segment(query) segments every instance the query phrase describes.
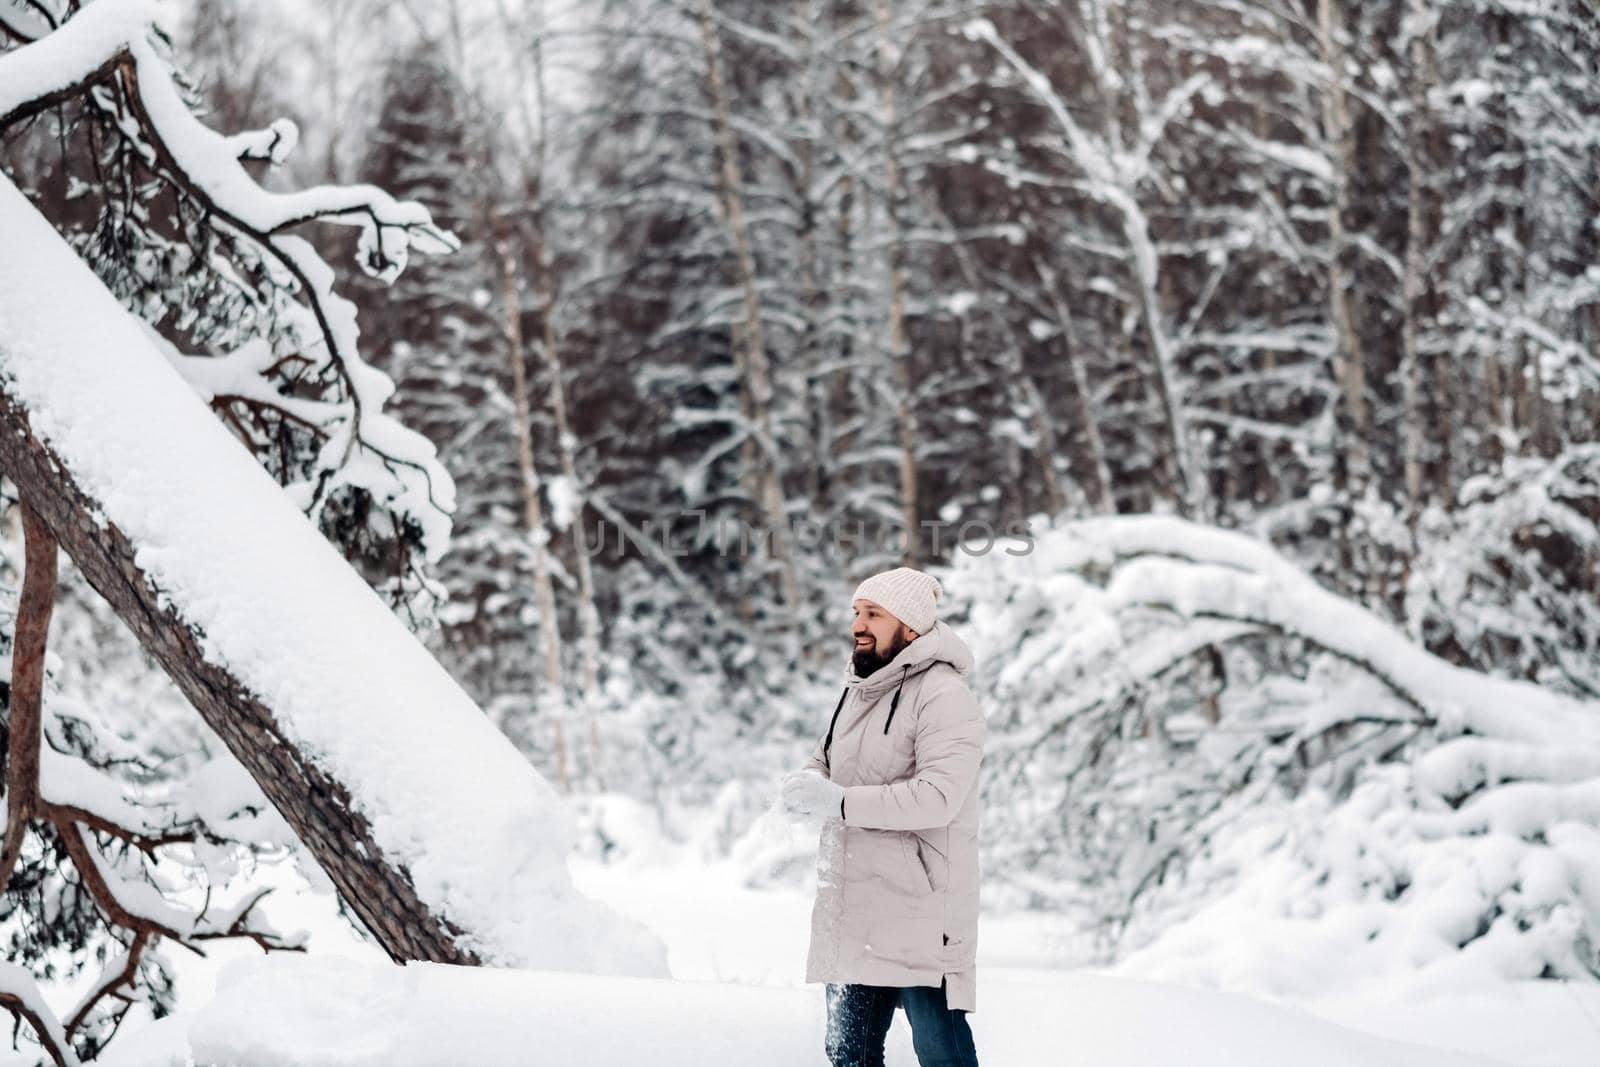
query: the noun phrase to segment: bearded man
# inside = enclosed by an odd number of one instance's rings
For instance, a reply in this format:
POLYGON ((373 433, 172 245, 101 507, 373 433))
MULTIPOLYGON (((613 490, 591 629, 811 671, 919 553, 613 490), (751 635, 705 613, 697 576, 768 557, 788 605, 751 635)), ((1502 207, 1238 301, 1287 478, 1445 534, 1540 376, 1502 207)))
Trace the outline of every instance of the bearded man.
POLYGON ((824 737, 804 769, 787 774, 780 787, 786 811, 796 818, 824 816, 819 849, 819 874, 807 966, 807 981, 826 983, 827 1025, 826 1052, 833 1067, 882 1067, 885 1041, 896 1008, 905 1008, 921 1067, 976 1067, 977 1059, 966 1015, 976 1009, 979 792, 976 786, 986 732, 986 721, 964 679, 975 663, 970 649, 936 614, 942 588, 934 576, 902 566, 862 581, 853 598, 852 648, 842 693, 824 737))

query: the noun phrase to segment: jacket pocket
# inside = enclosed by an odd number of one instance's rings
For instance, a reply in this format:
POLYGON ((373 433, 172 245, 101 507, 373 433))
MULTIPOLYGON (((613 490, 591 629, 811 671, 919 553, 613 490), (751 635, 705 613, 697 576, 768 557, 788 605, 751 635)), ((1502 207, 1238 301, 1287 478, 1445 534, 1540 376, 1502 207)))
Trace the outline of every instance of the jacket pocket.
POLYGON ((901 834, 901 843, 907 866, 911 874, 912 880, 922 894, 931 895, 936 892, 935 885, 928 868, 922 859, 921 850, 922 844, 918 834, 908 831, 901 834))
MULTIPOLYGON (((913 832, 911 836, 913 854, 923 871, 932 892, 940 892, 947 889, 949 880, 949 863, 946 853, 932 843, 920 833, 913 832)), ((941 835, 948 844, 948 832, 944 832, 941 835)))

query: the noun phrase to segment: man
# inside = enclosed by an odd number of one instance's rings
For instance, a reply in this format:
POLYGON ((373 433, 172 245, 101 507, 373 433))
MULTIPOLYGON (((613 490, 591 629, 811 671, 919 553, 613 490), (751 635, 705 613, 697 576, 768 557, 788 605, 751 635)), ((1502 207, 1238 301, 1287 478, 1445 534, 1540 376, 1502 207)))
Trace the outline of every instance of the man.
POLYGON ((976 1009, 975 958, 978 911, 978 773, 986 731, 985 719, 963 679, 975 662, 966 644, 936 616, 941 587, 933 576, 904 566, 867 578, 854 593, 853 653, 828 731, 804 769, 785 776, 781 787, 785 808, 792 816, 824 815, 806 980, 827 983, 827 1054, 834 1067, 882 1067, 885 1038, 897 1006, 905 1008, 921 1067, 976 1067, 977 1060, 966 1014, 976 1009))

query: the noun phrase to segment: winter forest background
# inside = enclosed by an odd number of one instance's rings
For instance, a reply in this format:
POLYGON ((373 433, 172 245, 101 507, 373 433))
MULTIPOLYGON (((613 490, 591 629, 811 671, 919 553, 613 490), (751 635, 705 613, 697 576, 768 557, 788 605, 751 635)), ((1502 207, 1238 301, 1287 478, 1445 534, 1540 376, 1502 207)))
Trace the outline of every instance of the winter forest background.
MULTIPOLYGON (((107 4, 0 2, 0 167, 153 335, 191 385, 569 805, 585 859, 606 866, 669 855, 728 865, 751 890, 803 887, 814 844, 767 827, 775 779, 810 752, 836 695, 854 582, 900 562, 935 570, 949 592, 941 614, 972 643, 991 731, 983 778, 986 915, 1041 917, 1055 964, 1281 997, 1404 982, 1431 990, 1600 979, 1600 175, 1600 14, 1585 0, 1001 0, 997 2, 605 0, 569 8, 536 0, 188 0, 155 6, 188 104, 268 191, 372 185, 431 213, 411 256, 326 224, 296 229, 357 309, 361 374, 308 355, 321 313, 267 260, 277 236, 172 180, 183 167, 147 147, 104 69, 31 109, 6 82, 12 56, 107 4), (343 407, 367 398, 388 422, 341 455, 343 407)), ((171 975, 180 935, 116 913, 79 873, 91 847, 111 881, 200 916, 186 936, 305 947, 251 916, 261 862, 303 847, 139 644, 65 560, 50 638, 39 793, 92 773, 136 822, 157 811, 169 841, 40 821, 19 849, 0 912, 8 959, 44 991, 105 987, 71 1022, 80 1055, 109 1043, 131 1005, 158 1016, 182 1004, 171 975)), ((22 584, 23 516, 6 481, 5 644, 10 647, 22 584)))

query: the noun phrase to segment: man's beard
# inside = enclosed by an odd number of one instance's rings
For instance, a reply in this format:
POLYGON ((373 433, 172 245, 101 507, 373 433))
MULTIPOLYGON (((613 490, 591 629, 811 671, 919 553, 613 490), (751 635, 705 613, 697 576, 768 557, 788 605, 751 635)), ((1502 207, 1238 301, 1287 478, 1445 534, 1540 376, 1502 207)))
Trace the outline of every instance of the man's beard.
POLYGON ((909 642, 905 640, 902 632, 896 632, 891 638, 888 649, 881 655, 877 652, 875 642, 873 647, 868 649, 857 649, 853 654, 853 664, 856 676, 865 679, 892 661, 898 653, 908 646, 909 642))

